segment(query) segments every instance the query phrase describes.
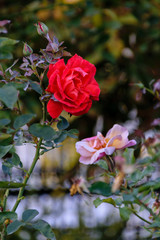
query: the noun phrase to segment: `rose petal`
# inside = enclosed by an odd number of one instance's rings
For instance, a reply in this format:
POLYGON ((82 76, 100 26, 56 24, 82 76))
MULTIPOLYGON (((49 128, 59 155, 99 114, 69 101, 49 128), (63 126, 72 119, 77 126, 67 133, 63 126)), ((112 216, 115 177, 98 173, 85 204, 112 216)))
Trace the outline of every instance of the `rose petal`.
POLYGON ((58 60, 55 64, 50 64, 49 67, 49 72, 48 70, 47 75, 47 76, 49 80, 52 74, 53 74, 55 70, 59 70, 60 75, 62 75, 63 71, 64 71, 65 67, 64 59, 60 59, 62 60, 58 60))
POLYGON ((99 160, 101 158, 106 155, 105 150, 104 148, 103 148, 99 150, 94 153, 91 158, 90 164, 92 164, 99 160))
MULTIPOLYGON (((97 83, 94 78, 96 70, 95 66, 76 54, 69 59, 66 66, 63 59, 59 60, 54 64, 50 64, 49 69, 47 76, 49 79, 49 84, 46 90, 47 91, 53 94, 55 99, 57 99, 60 104, 61 102, 61 107, 59 110, 60 113, 62 108, 69 113, 78 116, 88 112, 92 104, 92 100, 98 100, 100 91, 99 87, 97 83)), ((51 106, 49 111, 51 112, 51 106)), ((55 115, 51 113, 53 117, 55 115)))
POLYGON ((115 150, 115 147, 107 147, 103 150, 105 150, 105 154, 108 155, 112 155, 115 150))
POLYGON ((47 110, 51 117, 53 118, 57 118, 61 113, 63 109, 63 105, 59 102, 56 102, 52 100, 49 100, 48 104, 47 105, 47 110))
POLYGON ((57 78, 59 78, 58 71, 59 70, 55 70, 49 79, 49 84, 46 90, 48 92, 50 92, 54 94, 57 90, 58 89, 57 78))
POLYGON ((75 105, 75 107, 70 107, 66 105, 63 105, 63 109, 69 113, 73 115, 77 116, 87 113, 91 107, 92 103, 92 102, 90 99, 88 103, 81 104, 83 105, 78 106, 78 107, 77 109, 75 105))
POLYGON ((108 132, 106 135, 106 137, 111 139, 112 138, 115 136, 120 135, 124 138, 127 138, 129 133, 128 134, 128 130, 124 127, 121 126, 117 124, 115 124, 108 132))
POLYGON ((79 162, 85 164, 86 165, 91 164, 91 158, 90 157, 86 157, 82 156, 79 158, 79 162))
POLYGON ((131 141, 128 141, 126 145, 124 145, 121 149, 133 146, 137 144, 138 143, 134 140, 129 140, 131 141))
POLYGON ((91 95, 93 100, 97 100, 98 102, 99 98, 100 90, 98 84, 88 84, 86 87, 86 91, 91 95))
POLYGON ((93 154, 96 150, 93 148, 89 146, 88 142, 84 141, 79 141, 81 142, 77 142, 76 145, 76 149, 77 151, 80 155, 88 157, 93 155, 93 154))

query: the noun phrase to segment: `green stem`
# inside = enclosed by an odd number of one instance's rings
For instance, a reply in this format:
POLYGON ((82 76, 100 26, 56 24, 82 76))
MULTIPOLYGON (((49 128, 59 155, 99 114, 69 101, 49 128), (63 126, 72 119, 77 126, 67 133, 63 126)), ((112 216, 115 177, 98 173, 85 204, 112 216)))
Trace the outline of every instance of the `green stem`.
POLYGON ((148 221, 139 215, 135 212, 133 212, 135 216, 136 216, 140 219, 148 224, 150 224, 152 223, 148 221))
POLYGON ((135 199, 139 202, 139 205, 142 205, 155 219, 157 216, 158 215, 154 214, 154 212, 143 203, 138 197, 134 195, 135 199))
POLYGON ((6 240, 6 234, 7 236, 6 230, 6 226, 7 225, 3 224, 3 228, 1 233, 1 237, 0 240, 6 240))
POLYGON ((6 209, 6 206, 7 200, 9 193, 9 189, 6 189, 3 199, 2 208, 3 206, 3 211, 7 210, 6 209))
POLYGON ((136 213, 135 209, 134 208, 133 204, 131 204, 131 206, 133 210, 134 215, 138 217, 140 219, 148 224, 150 224, 152 223, 148 221, 136 213))
POLYGON ((17 101, 17 105, 19 112, 20 113, 21 113, 20 104, 18 99, 17 101))
POLYGON ((35 156, 32 163, 30 168, 25 177, 23 182, 24 186, 20 188, 20 189, 15 205, 13 207, 12 211, 16 211, 17 208, 21 200, 22 200, 25 187, 30 177, 31 173, 32 173, 35 166, 39 158, 41 143, 42 143, 42 139, 40 139, 37 145, 35 156))
POLYGON ((46 113, 47 115, 46 108, 46 102, 42 102, 43 110, 43 124, 45 124, 46 118, 46 113))

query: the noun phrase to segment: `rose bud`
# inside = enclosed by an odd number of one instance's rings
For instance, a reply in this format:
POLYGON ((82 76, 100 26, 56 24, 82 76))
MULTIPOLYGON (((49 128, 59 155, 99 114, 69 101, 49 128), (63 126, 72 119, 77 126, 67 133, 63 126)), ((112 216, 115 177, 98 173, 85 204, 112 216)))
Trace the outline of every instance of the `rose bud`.
POLYGON ((37 27, 37 31, 39 35, 46 35, 48 32, 48 28, 44 23, 40 22, 37 22, 39 23, 34 25, 37 27))

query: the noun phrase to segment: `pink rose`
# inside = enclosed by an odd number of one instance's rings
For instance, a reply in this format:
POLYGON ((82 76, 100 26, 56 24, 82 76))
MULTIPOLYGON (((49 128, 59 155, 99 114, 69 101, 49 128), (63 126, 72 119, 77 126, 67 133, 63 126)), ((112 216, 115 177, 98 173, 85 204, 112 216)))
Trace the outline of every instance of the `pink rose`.
POLYGON ((49 79, 49 84, 46 91, 52 93, 53 95, 49 101, 47 107, 48 112, 52 118, 57 118, 61 114, 62 110, 64 110, 71 114, 76 116, 81 115, 88 112, 92 104, 92 100, 99 100, 100 90, 98 84, 94 78, 96 71, 95 66, 76 54, 68 60, 67 64, 65 65, 63 58, 54 64, 50 64, 48 73, 47 75, 49 79))
POLYGON ((127 129, 117 124, 115 124, 108 132, 105 137, 99 132, 98 131, 97 136, 85 139, 76 143, 76 148, 77 152, 81 155, 79 161, 84 164, 92 164, 94 163, 101 158, 106 155, 112 155, 115 150, 122 149, 132 146, 136 145, 136 140, 129 140, 128 137, 129 134, 127 129))

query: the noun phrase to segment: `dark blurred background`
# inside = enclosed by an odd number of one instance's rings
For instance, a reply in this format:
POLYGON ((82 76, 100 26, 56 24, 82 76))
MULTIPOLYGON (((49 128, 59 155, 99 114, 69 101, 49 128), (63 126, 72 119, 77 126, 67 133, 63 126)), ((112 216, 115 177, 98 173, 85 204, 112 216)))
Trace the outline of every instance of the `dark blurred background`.
MULTIPOLYGON (((23 42, 26 42, 37 52, 46 45, 46 41, 37 34, 34 24, 38 21, 44 22, 50 28, 50 35, 55 35, 60 41, 64 41, 64 45, 73 56, 76 53, 94 64, 97 68, 96 79, 101 89, 100 102, 93 102, 93 106, 88 113, 83 116, 69 118, 72 128, 77 128, 80 132, 79 138, 81 139, 95 135, 98 130, 105 134, 116 122, 125 125, 135 137, 137 133, 150 129, 151 123, 155 117, 159 117, 159 108, 155 108, 156 100, 149 94, 145 94, 134 84, 142 82, 148 88, 152 87, 154 81, 160 78, 160 70, 159 66, 160 52, 160 0, 118 0, 57 0, 53 1, 49 0, 40 0, 35 1, 31 0, 24 1, 0 0, 0 20, 8 19, 12 21, 8 28, 8 33, 6 36, 20 41, 13 50, 13 54, 14 58, 22 58, 22 54, 23 42), (135 132, 136 128, 140 130, 135 132)), ((78 165, 78 156, 72 157, 75 151, 73 142, 70 153, 67 152, 68 147, 61 150, 61 154, 57 153, 57 159, 52 161, 48 155, 42 159, 42 168, 40 171, 42 178, 46 179, 46 173, 54 171, 54 178, 50 180, 49 185, 45 185, 43 179, 41 183, 43 191, 49 188, 56 179, 60 187, 64 186, 67 180, 69 183, 71 178, 84 171, 88 178, 95 173, 91 167, 81 171, 81 166, 78 165), (50 160, 50 164, 46 163, 50 160)), ((32 94, 22 97, 21 104, 29 111, 36 111, 38 116, 41 108, 36 95, 32 94)), ((123 223, 119 231, 119 227, 115 228, 115 238, 113 236, 105 235, 94 238, 89 236, 85 239, 121 239, 119 233, 123 228, 123 223)), ((70 235, 60 236, 56 239, 81 239, 84 233, 77 227, 76 237, 72 237, 73 230, 70 235)), ((2 64, 7 67, 12 64, 12 60, 2 60, 2 64)), ((135 239, 140 239, 137 234, 135 239)))

